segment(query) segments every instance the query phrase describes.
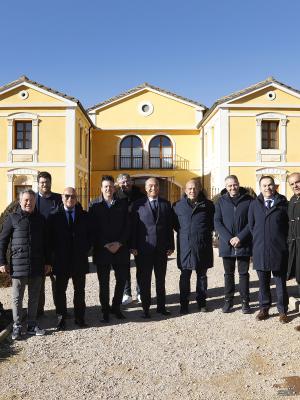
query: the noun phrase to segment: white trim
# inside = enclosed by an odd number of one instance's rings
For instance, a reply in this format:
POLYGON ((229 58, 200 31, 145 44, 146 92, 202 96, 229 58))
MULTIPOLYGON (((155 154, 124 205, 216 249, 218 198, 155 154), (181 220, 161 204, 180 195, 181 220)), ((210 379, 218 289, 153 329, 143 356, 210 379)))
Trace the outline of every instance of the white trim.
MULTIPOLYGON (((257 113, 255 112, 243 112, 241 113, 229 111, 229 117, 256 117, 257 113)), ((286 117, 300 117, 300 114, 286 114, 285 112, 286 117)))
POLYGON ((9 88, 0 92, 0 96, 3 94, 16 89, 17 88, 22 86, 26 86, 31 88, 39 92, 47 95, 54 98, 64 102, 65 103, 69 105, 77 105, 77 103, 73 101, 67 99, 57 94, 52 93, 52 92, 30 83, 26 81, 23 81, 15 85, 10 86, 9 88))
POLYGON ((250 103, 242 104, 233 104, 225 103, 221 105, 218 106, 219 109, 226 109, 243 108, 262 109, 286 109, 284 108, 291 109, 300 109, 300 103, 299 101, 299 105, 279 104, 267 103, 269 104, 248 104, 250 103))
MULTIPOLYGON (((53 112, 41 112, 39 111, 38 115, 41 117, 65 117, 66 115, 66 113, 65 112, 61 113, 53 112)), ((0 112, 0 117, 6 117, 13 114, 10 113, 12 112, 0 112)))
POLYGON ((153 89, 149 86, 145 86, 145 87, 138 89, 137 90, 130 93, 124 95, 112 101, 97 107, 93 108, 91 108, 89 112, 96 111, 103 108, 110 106, 115 103, 136 95, 137 94, 144 91, 149 91, 160 95, 190 106, 204 111, 205 109, 206 108, 200 106, 181 99, 175 96, 170 95, 165 93, 158 90, 153 89))
MULTIPOLYGON (((66 163, 56 162, 26 162, 26 167, 66 167, 66 163)), ((13 162, 15 163, 9 162, 2 162, 4 163, 0 163, 0 168, 7 168, 20 167, 24 167, 24 162, 13 162)))
POLYGON ((229 175, 229 123, 228 110, 220 110, 220 118, 219 122, 220 126, 219 147, 219 165, 220 171, 219 178, 218 187, 222 187, 224 183, 225 178, 229 175))
POLYGON ((38 188, 37 181, 37 176, 39 172, 38 170, 33 170, 26 168, 22 167, 24 168, 15 168, 7 171, 7 178, 8 182, 7 189, 7 203, 9 204, 11 203, 13 199, 13 195, 14 177, 20 175, 31 175, 33 178, 33 182, 32 189, 37 192, 37 186, 38 188))
POLYGON ((67 116, 66 117, 66 172, 65 177, 66 187, 75 187, 76 181, 75 171, 76 147, 76 117, 75 109, 68 109, 66 112, 67 116))
POLYGON ((148 131, 159 130, 163 129, 166 130, 170 130, 175 131, 182 130, 186 131, 187 130, 200 131, 198 130, 200 129, 195 126, 173 126, 164 127, 160 125, 161 126, 150 126, 152 127, 146 126, 141 126, 127 127, 127 128, 123 126, 113 127, 106 128, 105 126, 97 127, 94 131, 98 130, 101 134, 102 131, 123 131, 142 130, 148 130, 148 131))
POLYGON ((300 166, 300 162, 257 162, 253 161, 255 162, 230 162, 227 164, 231 167, 267 167, 271 168, 282 167, 298 167, 300 166), (276 167, 274 166, 275 164, 276 166, 276 167))
POLYGON ((88 112, 88 114, 91 120, 94 124, 95 126, 96 124, 96 112, 92 111, 90 112, 88 112))
MULTIPOLYGON (((256 93, 269 87, 274 87, 295 97, 300 98, 300 94, 277 83, 271 81, 271 82, 266 83, 265 85, 258 88, 252 90, 248 92, 236 97, 232 99, 226 103, 222 103, 222 105, 227 105, 231 104, 231 103, 253 94, 254 93, 256 93)), ((271 107, 270 105, 269 103, 269 107, 271 107)), ((273 109, 273 104, 272 107, 273 109)))
MULTIPOLYGON (((71 104, 51 103, 38 102, 36 103, 27 103, 29 104, 23 103, 11 103, 13 104, 8 103, 4 103, 0 101, 0 109, 5 109, 10 108, 8 109, 23 108, 62 108, 62 107, 67 109, 76 107, 76 102, 75 105, 71 104)), ((1 97, 1 92, 0 95, 1 97)))

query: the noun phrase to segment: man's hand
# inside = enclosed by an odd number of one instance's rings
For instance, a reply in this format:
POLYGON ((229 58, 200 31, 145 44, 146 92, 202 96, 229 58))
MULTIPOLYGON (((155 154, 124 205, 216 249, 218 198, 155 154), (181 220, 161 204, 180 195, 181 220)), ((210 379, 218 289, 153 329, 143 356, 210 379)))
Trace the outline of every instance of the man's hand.
POLYGON ((107 243, 104 247, 113 254, 115 254, 119 249, 122 245, 120 242, 110 242, 112 243, 107 243))
POLYGON ((45 265, 44 268, 45 275, 47 275, 51 273, 52 271, 52 266, 50 265, 45 265))
POLYGON ((137 249, 131 249, 130 252, 135 256, 139 255, 138 254, 138 253, 137 249))
POLYGON ((167 256, 169 256, 175 251, 170 249, 168 250, 167 251, 167 256))
POLYGON ((239 247, 240 247, 241 241, 240 243, 240 239, 236 236, 237 237, 233 237, 230 241, 230 243, 234 248, 239 247))
POLYGON ((0 272, 3 273, 9 273, 10 271, 9 267, 6 265, 1 265, 0 268, 0 272))

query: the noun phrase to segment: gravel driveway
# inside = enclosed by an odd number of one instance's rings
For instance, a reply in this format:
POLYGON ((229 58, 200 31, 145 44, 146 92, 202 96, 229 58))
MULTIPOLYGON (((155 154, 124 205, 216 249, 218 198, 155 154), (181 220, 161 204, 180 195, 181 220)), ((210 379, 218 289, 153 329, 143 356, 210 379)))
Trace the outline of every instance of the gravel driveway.
MULTIPOLYGON (((108 326, 100 323, 97 277, 95 273, 88 274, 86 291, 87 309, 86 321, 90 327, 78 330, 71 319, 67 320, 69 330, 55 333, 56 320, 50 293, 50 280, 46 279, 47 303, 46 316, 41 319, 40 325, 48 330, 45 337, 26 337, 21 341, 13 344, 9 341, 1 344, 0 384, 0 400, 9 399, 47 400, 96 399, 196 399, 210 400, 229 399, 260 399, 265 400, 286 397, 300 398, 300 333, 293 329, 300 321, 299 316, 293 309, 290 313, 291 322, 286 325, 279 324, 276 307, 271 308, 272 318, 266 321, 257 322, 254 315, 243 315, 238 303, 231 314, 223 314, 221 310, 223 299, 223 272, 220 260, 216 255, 215 267, 208 272, 209 288, 208 313, 199 313, 193 296, 190 315, 179 316, 178 291, 179 274, 174 257, 169 261, 167 279, 167 298, 168 308, 173 314, 169 317, 161 317, 152 310, 152 320, 140 319, 141 309, 135 302, 125 312, 127 319, 121 322, 113 318, 108 326), (298 387, 283 382, 285 377, 291 379, 298 387), (299 389, 298 396, 292 394, 299 389)), ((257 312, 257 297, 258 285, 256 273, 251 270, 251 296, 253 309, 257 312)), ((1 300, 6 308, 10 306, 10 289, 1 289, 1 300)), ((68 290, 68 303, 72 314, 72 291, 70 286, 68 290)), ((295 292, 295 282, 290 282, 290 292, 295 292)))

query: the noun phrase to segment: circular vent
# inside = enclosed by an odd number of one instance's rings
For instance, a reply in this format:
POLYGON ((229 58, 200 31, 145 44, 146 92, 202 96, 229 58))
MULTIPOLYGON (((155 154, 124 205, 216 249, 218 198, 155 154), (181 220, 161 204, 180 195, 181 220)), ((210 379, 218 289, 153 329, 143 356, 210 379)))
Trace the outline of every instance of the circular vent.
POLYGON ((147 116, 153 113, 154 108, 152 103, 147 101, 146 101, 139 104, 138 109, 139 113, 144 116, 147 116))
POLYGON ((19 97, 24 100, 28 98, 29 95, 27 91, 25 90, 23 90, 19 93, 19 97))
POLYGON ((267 99, 270 100, 274 100, 276 97, 276 93, 273 91, 269 91, 266 95, 267 99))

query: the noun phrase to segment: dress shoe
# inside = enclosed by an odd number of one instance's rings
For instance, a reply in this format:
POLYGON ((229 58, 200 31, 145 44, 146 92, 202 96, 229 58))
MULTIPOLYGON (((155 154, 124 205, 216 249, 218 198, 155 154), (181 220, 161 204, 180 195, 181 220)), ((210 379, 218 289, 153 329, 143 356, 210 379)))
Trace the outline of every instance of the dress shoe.
POLYGON ((222 310, 223 313, 230 313, 232 310, 233 304, 232 300, 225 300, 222 310))
POLYGON ((117 319, 126 319, 126 317, 120 310, 116 310, 112 309, 111 312, 111 313, 115 315, 117 319))
POLYGON ((295 330, 300 332, 300 325, 299 325, 294 328, 295 330))
POLYGON ((74 322, 77 326, 81 328, 85 328, 88 327, 88 326, 83 319, 75 319, 74 322))
POLYGON ((64 331, 66 329, 66 325, 65 320, 63 317, 64 316, 58 316, 58 322, 56 328, 57 331, 64 331))
POLYGON ((171 312, 169 310, 165 309, 157 309, 157 310, 156 312, 165 316, 167 316, 171 315, 171 312))
POLYGON ((249 302, 245 301, 243 301, 242 304, 242 313, 245 314, 251 314, 252 312, 251 308, 249 304, 249 302))
POLYGON ((279 322, 282 322, 280 323, 285 324, 289 322, 289 320, 288 316, 284 313, 280 313, 279 316, 279 322))
POLYGON ((256 320, 260 321, 265 320, 269 318, 269 310, 267 309, 261 309, 257 315, 256 316, 256 320))
POLYGON ((149 310, 144 310, 144 311, 141 317, 145 319, 150 319, 151 317, 149 310))
POLYGON ((182 302, 180 308, 180 314, 184 315, 189 313, 189 306, 188 302, 182 302))
POLYGON ((109 313, 103 313, 103 318, 101 320, 102 323, 109 323, 110 320, 109 313))

